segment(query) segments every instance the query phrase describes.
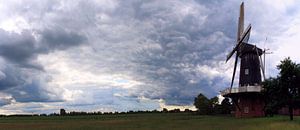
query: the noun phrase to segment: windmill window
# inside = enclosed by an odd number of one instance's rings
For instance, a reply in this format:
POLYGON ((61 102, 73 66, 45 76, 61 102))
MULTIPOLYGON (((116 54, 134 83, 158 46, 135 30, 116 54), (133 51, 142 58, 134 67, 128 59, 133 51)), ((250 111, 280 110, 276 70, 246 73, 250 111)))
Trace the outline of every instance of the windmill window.
POLYGON ((249 75, 249 69, 245 69, 245 75, 249 75))
POLYGON ((244 107, 244 113, 249 113, 249 107, 244 107))

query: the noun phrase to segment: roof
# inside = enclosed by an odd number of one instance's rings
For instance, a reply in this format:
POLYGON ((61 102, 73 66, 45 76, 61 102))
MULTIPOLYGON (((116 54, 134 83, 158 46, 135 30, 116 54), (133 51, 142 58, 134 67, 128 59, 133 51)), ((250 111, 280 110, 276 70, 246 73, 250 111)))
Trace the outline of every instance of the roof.
POLYGON ((239 52, 242 56, 243 55, 249 53, 253 53, 257 54, 258 52, 259 56, 263 54, 263 50, 254 45, 247 43, 243 43, 239 52), (256 50, 257 47, 257 52, 256 50))

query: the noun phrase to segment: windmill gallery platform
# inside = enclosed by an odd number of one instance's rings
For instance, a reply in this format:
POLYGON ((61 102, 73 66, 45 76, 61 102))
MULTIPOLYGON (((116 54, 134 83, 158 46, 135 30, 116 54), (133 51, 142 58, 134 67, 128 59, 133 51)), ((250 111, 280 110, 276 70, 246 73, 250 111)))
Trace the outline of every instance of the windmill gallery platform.
POLYGON ((225 91, 221 91, 221 95, 222 95, 225 97, 230 97, 232 100, 234 104, 235 108, 235 117, 261 117, 265 115, 264 110, 264 103, 263 98, 261 94, 262 86, 242 86, 244 87, 232 88, 231 93, 229 88, 224 90, 225 91))
POLYGON ((250 36, 251 28, 250 24, 244 31, 244 2, 240 6, 240 13, 238 23, 237 39, 235 47, 233 49, 227 56, 226 63, 235 53, 235 59, 232 80, 230 88, 224 90, 220 92, 222 96, 231 98, 232 101, 235 107, 235 117, 260 117, 265 115, 263 110, 264 106, 264 102, 263 97, 261 93, 262 89, 262 74, 265 79, 264 69, 264 65, 261 56, 266 52, 254 45, 248 43, 250 36), (240 67, 239 82, 238 87, 233 87, 235 76, 237 65, 239 58, 240 60, 240 67))

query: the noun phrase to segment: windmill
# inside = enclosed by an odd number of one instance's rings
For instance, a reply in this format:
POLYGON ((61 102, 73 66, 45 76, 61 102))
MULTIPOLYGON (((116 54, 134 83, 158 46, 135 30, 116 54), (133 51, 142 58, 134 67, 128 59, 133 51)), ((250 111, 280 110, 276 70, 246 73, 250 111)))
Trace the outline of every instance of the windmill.
POLYGON ((248 43, 250 37, 251 27, 251 23, 244 31, 244 2, 240 6, 240 12, 238 22, 238 26, 236 43, 232 51, 227 55, 226 62, 232 58, 235 54, 234 68, 230 86, 229 90, 227 89, 221 92, 222 96, 231 98, 236 108, 235 115, 237 117, 255 117, 265 115, 263 110, 264 106, 263 98, 261 93, 262 87, 261 82, 262 84, 262 76, 265 80, 265 70, 264 72, 265 66, 262 60, 262 56, 266 51, 261 49, 255 45, 248 43), (238 87, 233 88, 234 81, 237 67, 239 59, 240 61, 240 67, 239 80, 238 87))
POLYGON ((240 12, 238 24, 237 38, 235 47, 233 49, 227 56, 226 62, 235 54, 234 68, 230 87, 230 92, 231 92, 234 82, 238 61, 240 59, 241 63, 240 68, 240 73, 239 86, 256 85, 260 84, 261 82, 261 73, 260 75, 261 71, 264 79, 265 79, 264 63, 262 61, 261 55, 263 54, 263 50, 259 48, 254 45, 248 43, 250 37, 251 27, 251 23, 244 31, 244 3, 242 3, 240 7, 240 12))

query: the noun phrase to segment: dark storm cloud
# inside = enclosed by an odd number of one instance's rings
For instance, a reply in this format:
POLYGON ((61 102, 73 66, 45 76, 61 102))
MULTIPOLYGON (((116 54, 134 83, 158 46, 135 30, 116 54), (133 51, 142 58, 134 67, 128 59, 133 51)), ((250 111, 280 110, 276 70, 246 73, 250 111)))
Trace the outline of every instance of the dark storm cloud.
POLYGON ((33 68, 38 69, 42 69, 42 66, 34 62, 39 54, 46 54, 52 51, 68 49, 68 48, 79 45, 86 41, 86 37, 83 36, 75 32, 71 31, 67 31, 63 29, 58 29, 54 28, 53 30, 47 29, 37 32, 36 35, 41 36, 41 39, 35 39, 33 35, 34 32, 27 30, 22 31, 21 34, 7 32, 1 29, 0 30, 0 38, 1 36, 0 45, 0 55, 7 60, 14 63, 22 67, 33 68))
MULTIPOLYGON (((18 102, 56 102, 63 101, 62 96, 63 95, 59 95, 63 92, 57 93, 51 89, 47 89, 47 81, 41 81, 44 79, 35 79, 28 83, 24 83, 24 85, 21 85, 15 88, 5 91, 12 95, 13 98, 18 102)), ((50 87, 52 87, 51 85, 50 87)))
MULTIPOLYGON (((86 64, 87 66, 94 65, 89 68, 94 73, 123 74, 129 76, 143 84, 129 91, 132 98, 143 97, 154 99, 165 99, 167 104, 186 105, 191 105, 195 96, 201 92, 210 97, 217 95, 219 90, 228 85, 224 72, 219 72, 225 69, 224 64, 226 52, 232 47, 235 37, 235 23, 237 16, 237 11, 233 11, 230 4, 220 3, 214 6, 210 3, 202 2, 198 3, 194 2, 170 1, 117 1, 117 7, 107 12, 103 11, 95 6, 83 6, 91 8, 85 10, 92 10, 88 16, 93 17, 94 11, 98 11, 99 18, 93 21, 97 26, 95 34, 91 35, 95 41, 90 41, 94 50, 93 54, 87 53, 80 56, 73 54, 72 59, 81 65, 86 64), (220 74, 211 75, 207 69, 216 69, 220 74), (236 16, 231 14, 236 12, 236 16), (86 57, 88 54, 93 56, 86 57)), ((236 2, 237 7, 240 2, 236 2)))
POLYGON ((55 28, 51 29, 48 29, 37 31, 24 30, 20 33, 8 32, 0 29, 0 56, 5 59, 2 63, 3 68, 0 70, 4 76, 0 80, 0 90, 4 91, 8 94, 11 94, 14 99, 19 102, 37 102, 58 101, 62 100, 60 95, 56 93, 49 91, 46 89, 48 85, 45 79, 34 78, 34 76, 41 75, 44 73, 44 68, 36 61, 38 56, 42 54, 47 54, 53 52, 57 50, 65 50, 72 47, 78 46, 87 41, 86 37, 76 32, 72 31, 68 31, 65 29, 59 29, 55 28), (39 37, 35 38, 34 34, 39 37))
MULTIPOLYGON (((51 80, 51 76, 44 76, 44 72, 39 70, 33 69, 28 69, 20 68, 19 66, 15 66, 10 64, 11 65, 6 65, 1 71, 2 75, 0 81, 0 91, 5 94, 10 96, 11 99, 18 102, 46 102, 61 101, 63 100, 62 96, 63 90, 60 89, 55 86, 51 86, 47 83, 51 80)), ((0 98, 0 102, 3 100, 3 101, 7 102, 7 98, 3 99, 0 98)), ((7 104, 2 104, 5 105, 7 104)))
POLYGON ((0 106, 2 106, 13 103, 14 102, 15 102, 14 98, 4 93, 0 93, 0 106))
POLYGON ((63 29, 59 28, 54 30, 46 29, 41 32, 42 39, 41 42, 42 47, 41 48, 46 52, 53 50, 63 50, 69 48, 69 47, 78 46, 83 43, 87 40, 86 37, 79 34, 73 31, 67 31, 63 29))
MULTIPOLYGON (((53 53, 57 50, 63 50, 69 53, 74 61, 77 61, 78 66, 87 65, 91 65, 95 62, 96 66, 92 66, 89 71, 101 73, 103 72, 111 74, 126 74, 143 84, 134 89, 129 91, 131 98, 143 97, 154 99, 164 99, 167 104, 173 104, 182 105, 191 104, 195 96, 200 92, 204 93, 210 97, 216 95, 218 90, 226 85, 224 81, 223 75, 215 75, 207 74, 204 65, 214 68, 220 67, 219 63, 224 60, 224 55, 234 40, 233 29, 235 17, 230 13, 238 13, 230 8, 229 4, 206 1, 187 2, 177 1, 114 1, 111 3, 87 1, 87 2, 80 1, 74 2, 43 2, 39 4, 34 4, 26 3, 31 9, 18 8, 14 8, 18 15, 22 16, 33 26, 33 30, 23 30, 21 34, 15 33, 10 33, 2 30, 0 37, 3 37, 0 46, 0 55, 7 61, 16 65, 21 68, 28 68, 42 70, 43 66, 39 64, 36 60, 39 55, 53 53), (84 43, 88 43, 96 51, 91 55, 78 55, 78 52, 67 51, 69 48, 79 46, 84 43)), ((48 101, 51 92, 41 87, 38 79, 31 79, 29 83, 22 73, 33 73, 31 72, 19 72, 21 76, 19 77, 23 82, 15 84, 18 88, 13 91, 9 91, 17 101, 23 102, 38 101, 48 101), (33 91, 33 95, 26 95, 29 91, 33 91)), ((4 79, 0 81, 4 83, 7 81, 4 79)), ((9 87, 1 87, 6 89, 9 87)))
POLYGON ((224 23, 231 23, 227 25, 234 25, 233 20, 235 17, 222 13, 222 7, 203 4, 198 6, 188 5, 187 6, 192 8, 195 13, 184 15, 178 18, 177 15, 180 15, 181 6, 175 9, 176 5, 169 4, 169 6, 162 5, 158 5, 151 3, 139 3, 137 4, 123 4, 130 7, 124 7, 134 10, 131 12, 136 12, 138 13, 133 15, 139 20, 153 23, 153 25, 158 27, 148 36, 158 48, 148 48, 140 50, 133 55, 134 59, 133 62, 137 63, 136 73, 137 77, 136 78, 141 80, 147 85, 139 87, 138 92, 136 92, 132 95, 144 96, 153 99, 165 99, 167 104, 183 105, 184 104, 191 104, 195 96, 201 92, 210 97, 215 96, 218 92, 219 89, 225 86, 222 75, 216 76, 211 79, 209 74, 201 72, 197 67, 205 65, 211 66, 212 68, 220 66, 215 66, 216 62, 222 62, 228 45, 233 44, 233 40, 232 34, 234 27, 230 26, 224 26, 224 23), (158 7, 152 9, 150 14, 148 7, 153 7, 154 5, 158 7), (219 17, 223 18, 221 21, 219 17))
POLYGON ((36 41, 32 35, 31 32, 27 31, 24 31, 20 34, 7 32, 1 29, 0 32, 0 38, 1 36, 0 45, 0 55, 8 61, 15 63, 23 67, 30 67, 40 66, 38 65, 34 65, 29 62, 33 61, 31 60, 36 58, 36 54, 40 52, 35 48, 36 41))
POLYGON ((0 79, 0 91, 3 90, 13 87, 20 86, 18 85, 23 85, 25 82, 24 78, 23 78, 18 69, 19 68, 10 67, 12 66, 8 66, 6 67, 4 68, 6 69, 1 70, 2 75, 0 79))

